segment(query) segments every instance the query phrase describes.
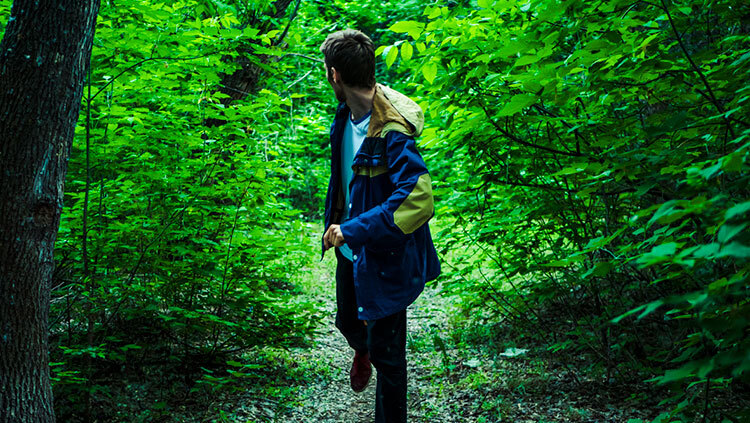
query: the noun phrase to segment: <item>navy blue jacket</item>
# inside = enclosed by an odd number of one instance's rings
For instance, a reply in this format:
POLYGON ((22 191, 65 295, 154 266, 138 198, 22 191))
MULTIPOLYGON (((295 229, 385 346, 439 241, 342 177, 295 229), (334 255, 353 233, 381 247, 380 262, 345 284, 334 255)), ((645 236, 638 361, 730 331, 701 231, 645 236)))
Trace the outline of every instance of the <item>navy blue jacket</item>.
POLYGON ((341 153, 343 133, 350 111, 344 102, 339 105, 330 133, 331 151, 331 177, 327 193, 325 213, 325 230, 331 225, 340 223, 345 207, 349 207, 349 219, 340 226, 346 242, 353 252, 354 283, 358 307, 358 317, 363 320, 375 320, 403 310, 417 298, 424 288, 426 282, 435 279, 440 273, 440 266, 427 222, 434 214, 431 180, 423 160, 416 148, 414 137, 421 133, 424 121, 421 108, 407 97, 387 87, 377 84, 367 135, 353 162, 353 176, 349 187, 351 203, 345 206, 341 180, 341 153))

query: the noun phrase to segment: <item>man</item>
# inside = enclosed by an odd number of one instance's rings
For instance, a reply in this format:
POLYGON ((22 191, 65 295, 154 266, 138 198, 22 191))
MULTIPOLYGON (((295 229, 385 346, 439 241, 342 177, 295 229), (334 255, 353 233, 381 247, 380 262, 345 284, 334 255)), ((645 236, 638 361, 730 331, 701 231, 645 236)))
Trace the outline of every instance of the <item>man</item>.
POLYGON ((358 393, 364 390, 370 380, 372 363, 378 372, 376 391, 376 422, 406 422, 406 309, 424 289, 425 282, 436 278, 441 271, 427 222, 434 214, 430 176, 413 140, 423 130, 424 118, 421 108, 406 96, 375 82, 374 43, 364 34, 353 29, 330 34, 320 48, 324 56, 327 79, 340 103, 330 133, 332 154, 331 173, 326 202, 323 251, 336 246, 337 267, 336 274, 337 309, 336 325, 355 351, 350 377, 351 388, 358 393))

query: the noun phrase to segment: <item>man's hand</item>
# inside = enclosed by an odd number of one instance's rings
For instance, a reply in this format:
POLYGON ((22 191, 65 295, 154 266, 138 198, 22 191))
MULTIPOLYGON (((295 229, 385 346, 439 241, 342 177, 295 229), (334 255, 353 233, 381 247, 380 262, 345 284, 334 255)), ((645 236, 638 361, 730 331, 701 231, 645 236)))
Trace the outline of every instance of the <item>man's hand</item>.
POLYGON ((340 229, 340 225, 336 224, 332 224, 328 228, 323 237, 325 249, 328 249, 332 247, 339 247, 345 243, 343 235, 340 229))

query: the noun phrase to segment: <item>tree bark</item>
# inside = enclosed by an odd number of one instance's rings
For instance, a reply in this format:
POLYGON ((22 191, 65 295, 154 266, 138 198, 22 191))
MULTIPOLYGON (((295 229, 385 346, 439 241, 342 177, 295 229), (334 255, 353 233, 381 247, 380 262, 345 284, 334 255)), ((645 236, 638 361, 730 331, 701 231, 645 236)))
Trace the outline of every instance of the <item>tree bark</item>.
POLYGON ((90 62, 93 37, 100 0, 61 2, 49 0, 15 0, 0 50, 0 422, 51 422, 55 420, 48 362, 48 320, 51 276, 53 269, 53 249, 61 214, 65 174, 76 122, 78 118, 85 75, 90 62))
MULTIPOLYGON (((240 66, 232 74, 223 74, 221 84, 219 91, 229 96, 221 100, 221 104, 228 105, 237 100, 241 100, 255 92, 262 72, 260 67, 247 58, 248 55, 253 55, 253 50, 248 46, 238 48, 239 55, 233 59, 227 58, 223 60, 234 60, 240 66)), ((281 19, 285 14, 289 6, 293 0, 275 0, 273 3, 273 10, 267 14, 275 19, 281 19)), ((248 26, 259 28, 261 33, 268 31, 268 24, 263 25, 261 19, 257 18, 242 23, 242 27, 248 26)), ((212 127, 221 126, 227 123, 226 121, 221 119, 210 118, 205 121, 205 126, 212 127)), ((289 25, 296 16, 296 12, 301 0, 297 0, 294 12, 290 17, 289 25)), ((273 43, 278 45, 286 35, 286 29, 273 43)), ((263 63, 268 61, 268 56, 262 55, 258 59, 263 63)))
MULTIPOLYGON (((253 50, 249 49, 244 51, 240 50, 240 54, 236 60, 241 67, 231 74, 224 75, 222 82, 223 88, 220 90, 231 97, 222 102, 227 105, 230 101, 244 99, 248 94, 253 93, 256 89, 259 77, 261 73, 261 69, 244 56, 251 54, 253 50)), ((275 0, 273 3, 273 10, 267 14, 275 19, 282 19, 287 12, 287 9, 293 0, 275 0)), ((261 32, 265 32, 269 29, 261 26, 260 20, 250 22, 250 27, 261 27, 261 32)), ((273 42, 276 44, 280 43, 286 35, 286 30, 273 42)), ((289 24, 295 17, 297 13, 292 13, 289 24)), ((268 57, 262 57, 261 61, 265 62, 268 57)), ((299 8, 299 0, 295 6, 299 8)))

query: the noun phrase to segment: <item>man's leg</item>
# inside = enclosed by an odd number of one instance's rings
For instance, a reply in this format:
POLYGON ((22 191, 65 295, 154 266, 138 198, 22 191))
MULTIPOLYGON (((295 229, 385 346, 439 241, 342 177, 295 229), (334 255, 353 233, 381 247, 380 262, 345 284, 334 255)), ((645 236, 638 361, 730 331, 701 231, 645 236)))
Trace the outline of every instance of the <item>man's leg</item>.
POLYGON ((356 298, 353 279, 353 263, 347 259, 335 248, 335 253, 337 258, 336 279, 336 291, 337 303, 336 326, 344 336, 351 347, 356 351, 360 353, 367 353, 367 331, 363 321, 358 319, 356 298))
POLYGON ((406 310, 397 313, 378 320, 368 321, 367 329, 368 335, 368 348, 370 352, 370 359, 377 370, 376 405, 375 423, 399 423, 406 422, 407 418, 406 402, 407 390, 406 357, 406 310))

